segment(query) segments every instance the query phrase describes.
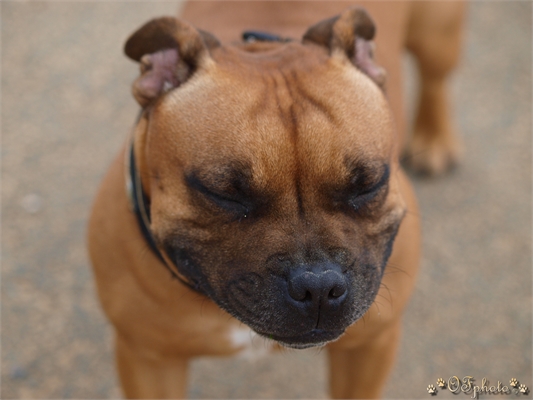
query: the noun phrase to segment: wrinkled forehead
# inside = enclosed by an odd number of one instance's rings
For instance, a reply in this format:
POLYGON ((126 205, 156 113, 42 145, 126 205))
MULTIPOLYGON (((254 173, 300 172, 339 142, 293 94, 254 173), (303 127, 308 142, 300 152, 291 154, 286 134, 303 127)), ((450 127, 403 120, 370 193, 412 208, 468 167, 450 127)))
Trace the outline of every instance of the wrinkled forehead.
POLYGON ((347 62, 321 55, 309 57, 304 54, 291 57, 275 52, 269 55, 228 52, 208 69, 200 71, 182 86, 168 93, 153 111, 152 133, 168 136, 166 142, 184 163, 218 160, 245 160, 259 168, 260 164, 269 171, 297 157, 319 168, 328 168, 347 159, 390 160, 394 132, 388 105, 382 91, 370 79, 347 62), (194 154, 195 160, 189 160, 194 154))

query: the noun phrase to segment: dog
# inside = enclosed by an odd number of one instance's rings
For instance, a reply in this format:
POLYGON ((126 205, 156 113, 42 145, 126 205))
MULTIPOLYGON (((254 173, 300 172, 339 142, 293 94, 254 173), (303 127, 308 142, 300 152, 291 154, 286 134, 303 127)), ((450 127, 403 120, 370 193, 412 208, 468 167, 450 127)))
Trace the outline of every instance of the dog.
POLYGON ((401 329, 401 316, 414 286, 420 251, 420 231, 414 192, 399 162, 405 127, 401 104, 400 51, 404 44, 418 57, 422 79, 420 107, 411 144, 407 147, 414 168, 430 174, 442 173, 456 161, 459 147, 447 114, 445 79, 457 61, 463 10, 462 3, 368 3, 340 12, 348 4, 333 2, 271 2, 244 3, 190 2, 184 8, 184 19, 164 17, 152 20, 135 32, 125 44, 125 55, 140 64, 140 73, 131 91, 142 108, 130 139, 113 163, 97 195, 90 218, 88 240, 100 301, 115 330, 116 359, 122 387, 127 398, 183 398, 186 394, 187 364, 190 358, 203 355, 235 355, 248 349, 252 343, 241 338, 257 335, 272 349, 326 346, 330 362, 330 389, 333 398, 379 398, 394 359, 401 329), (277 17, 294 18, 275 35, 254 31, 245 34, 247 40, 228 45, 185 20, 214 27, 225 24, 220 36, 227 40, 239 26, 236 16, 259 29, 276 28, 277 17), (293 32, 307 24, 301 39, 291 39, 293 32), (377 49, 374 57, 375 19, 378 25, 377 49), (337 10, 338 16, 320 20, 337 10))

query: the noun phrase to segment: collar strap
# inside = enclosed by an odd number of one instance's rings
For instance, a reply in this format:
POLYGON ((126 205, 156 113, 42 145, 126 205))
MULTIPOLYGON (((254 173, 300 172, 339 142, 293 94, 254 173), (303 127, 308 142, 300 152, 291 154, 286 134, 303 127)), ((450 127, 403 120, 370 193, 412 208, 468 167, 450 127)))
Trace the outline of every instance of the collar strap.
POLYGON ((291 39, 282 37, 278 35, 260 31, 246 31, 242 33, 242 40, 246 42, 252 42, 256 41, 263 42, 288 42, 293 40, 291 39))
POLYGON ((138 223, 142 235, 151 250, 163 264, 171 274, 172 277, 177 279, 192 290, 197 291, 195 287, 182 277, 175 265, 168 262, 158 247, 150 227, 151 222, 150 207, 150 200, 146 195, 142 187, 142 183, 136 166, 134 150, 134 141, 131 139, 131 145, 126 156, 127 163, 126 167, 126 190, 131 210, 134 214, 138 223))

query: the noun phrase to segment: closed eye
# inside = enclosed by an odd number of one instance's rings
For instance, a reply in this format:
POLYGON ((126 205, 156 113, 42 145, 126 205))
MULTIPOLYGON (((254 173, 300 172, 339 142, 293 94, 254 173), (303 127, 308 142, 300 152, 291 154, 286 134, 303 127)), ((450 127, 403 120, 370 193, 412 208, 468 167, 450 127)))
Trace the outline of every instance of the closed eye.
POLYGON ((348 202, 351 208, 356 211, 369 204, 381 194, 385 192, 388 186, 387 183, 389 182, 384 182, 384 183, 377 185, 371 189, 357 194, 349 198, 348 202))
POLYGON ((232 197, 231 195, 219 193, 217 190, 209 188, 203 183, 193 174, 186 176, 186 181, 188 186, 201 194, 211 203, 227 212, 236 216, 246 217, 250 211, 250 207, 245 202, 245 200, 232 197))
POLYGON ((390 173, 389 165, 384 165, 379 169, 383 169, 376 182, 375 173, 370 173, 366 170, 362 168, 357 168, 353 173, 353 177, 349 185, 344 191, 344 201, 349 207, 351 211, 362 212, 370 206, 375 204, 379 199, 383 199, 387 192, 390 173))

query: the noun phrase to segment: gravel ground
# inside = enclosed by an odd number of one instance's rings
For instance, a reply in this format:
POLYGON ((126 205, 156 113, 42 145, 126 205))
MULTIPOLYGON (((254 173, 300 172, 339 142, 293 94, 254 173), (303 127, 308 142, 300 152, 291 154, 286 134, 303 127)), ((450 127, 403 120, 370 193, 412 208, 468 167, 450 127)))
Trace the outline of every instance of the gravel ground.
MULTIPOLYGON (((89 207, 99 182, 134 121, 138 107, 130 95, 130 86, 138 68, 121 54, 125 37, 150 17, 177 12, 177 2, 20 2, 1 2, 2 74, 2 241, 1 309, 2 349, 1 398, 120 398, 112 357, 111 330, 98 305, 85 246, 85 233, 89 207)), ((474 2, 470 4, 463 62, 453 80, 453 97, 458 127, 465 144, 465 161, 453 174, 434 180, 414 180, 420 201, 424 240, 424 257, 418 285, 405 318, 405 328, 397 365, 386 389, 387 398, 429 398, 426 387, 438 378, 471 375, 479 384, 484 376, 492 383, 515 378, 533 389, 531 361, 532 347, 531 210, 531 96, 532 2, 474 2)), ((326 397, 325 354, 315 351, 289 351, 254 361, 242 359, 199 359, 192 364, 190 398, 322 398, 326 397)), ((450 392, 440 391, 437 398, 453 397, 450 392)))

